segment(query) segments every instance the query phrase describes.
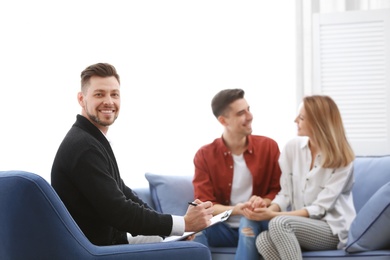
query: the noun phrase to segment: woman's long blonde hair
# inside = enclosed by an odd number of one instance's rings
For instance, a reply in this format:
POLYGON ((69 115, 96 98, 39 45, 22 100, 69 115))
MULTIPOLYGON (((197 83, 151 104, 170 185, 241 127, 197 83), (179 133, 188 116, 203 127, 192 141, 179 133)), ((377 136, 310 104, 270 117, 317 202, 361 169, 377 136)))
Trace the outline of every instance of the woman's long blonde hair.
POLYGON ((325 95, 313 95, 311 96, 304 97, 303 102, 309 129, 311 131, 313 140, 318 146, 321 151, 322 157, 322 167, 327 168, 337 168, 346 166, 354 160, 355 156, 353 151, 346 137, 345 131, 342 120, 341 115, 337 106, 333 99, 325 95))

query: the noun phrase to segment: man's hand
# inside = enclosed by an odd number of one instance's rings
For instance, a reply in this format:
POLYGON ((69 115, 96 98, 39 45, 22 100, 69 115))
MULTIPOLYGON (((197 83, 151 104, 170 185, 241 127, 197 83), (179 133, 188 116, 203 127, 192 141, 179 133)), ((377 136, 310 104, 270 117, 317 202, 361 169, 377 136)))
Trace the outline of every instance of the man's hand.
POLYGON ((267 207, 267 204, 264 199, 259 196, 257 196, 253 195, 250 199, 249 202, 251 203, 251 207, 252 209, 259 208, 267 207))
POLYGON ((267 204, 264 199, 258 196, 253 195, 247 202, 237 204, 240 208, 241 215, 244 215, 243 210, 249 210, 253 211, 257 208, 263 208, 267 207, 267 204))
POLYGON ((260 207, 262 208, 256 208, 252 210, 248 209, 249 208, 243 209, 243 215, 248 219, 256 221, 269 220, 276 216, 278 213, 269 208, 265 207, 260 207))
POLYGON ((202 230, 210 225, 211 223, 210 219, 214 216, 212 215, 213 211, 213 205, 210 201, 204 202, 201 201, 197 199, 193 202, 198 206, 194 206, 190 205, 187 210, 186 214, 184 215, 185 227, 185 232, 189 232, 194 231, 196 232, 202 230))

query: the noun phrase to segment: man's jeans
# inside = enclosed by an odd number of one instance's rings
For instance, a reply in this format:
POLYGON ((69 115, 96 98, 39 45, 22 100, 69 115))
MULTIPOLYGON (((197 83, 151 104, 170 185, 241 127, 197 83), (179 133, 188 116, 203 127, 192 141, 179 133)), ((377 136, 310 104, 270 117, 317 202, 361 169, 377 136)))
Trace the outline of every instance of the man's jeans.
POLYGON ((249 220, 244 217, 240 218, 240 224, 239 229, 230 227, 229 225, 224 222, 219 223, 202 231, 202 233, 197 235, 193 241, 199 242, 207 246, 214 247, 237 247, 235 259, 240 260, 258 260, 260 257, 255 244, 255 240, 258 234, 263 231, 268 229, 268 221, 255 221, 249 220))

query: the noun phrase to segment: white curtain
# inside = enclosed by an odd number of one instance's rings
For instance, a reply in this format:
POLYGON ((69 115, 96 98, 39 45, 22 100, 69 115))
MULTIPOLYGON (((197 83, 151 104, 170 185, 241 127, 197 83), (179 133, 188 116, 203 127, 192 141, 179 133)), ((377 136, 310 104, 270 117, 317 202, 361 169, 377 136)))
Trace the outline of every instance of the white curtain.
MULTIPOLYGON (((315 93, 320 89, 337 99, 344 117, 347 134, 357 155, 374 155, 389 154, 390 144, 390 111, 387 105, 389 101, 386 95, 390 86, 387 77, 383 73, 389 65, 388 43, 382 39, 388 39, 389 23, 385 22, 378 27, 384 35, 375 40, 379 43, 383 43, 378 52, 370 53, 370 59, 375 59, 375 54, 379 55, 379 59, 382 63, 380 67, 365 71, 367 76, 364 80, 369 85, 374 78, 382 77, 378 87, 384 94, 375 99, 375 95, 371 95, 369 100, 362 99, 369 104, 370 108, 381 106, 382 110, 372 113, 381 117, 380 124, 370 122, 363 118, 370 110, 359 104, 358 108, 351 103, 349 99, 359 100, 358 94, 362 92, 357 91, 346 98, 342 96, 348 91, 344 84, 354 88, 357 70, 352 73, 353 68, 348 67, 348 74, 337 68, 337 73, 324 72, 321 59, 333 58, 332 54, 324 58, 328 52, 325 50, 320 56, 319 41, 323 42, 332 39, 318 36, 325 24, 340 25, 349 19, 361 21, 366 21, 370 14, 383 14, 373 20, 381 19, 388 21, 390 6, 390 0, 297 0, 297 54, 298 66, 297 81, 297 98, 299 103, 303 96, 315 93), (344 81, 347 76, 348 82, 339 82, 341 73, 344 81), (338 85, 338 90, 332 89, 336 81, 338 85), (325 84, 321 84, 322 76, 326 77, 325 84), (373 132, 368 128, 373 127, 373 132)), ((364 49, 346 55, 356 60, 364 49)), ((338 56, 336 62, 345 61, 344 57, 338 56)), ((375 91, 370 87, 363 91, 375 91)), ((370 35, 366 36, 359 34, 359 37, 370 37, 370 35)), ((373 119, 372 115, 367 118, 373 119)))
POLYGON ((314 13, 319 13, 342 12, 360 10, 386 9, 390 8, 390 0, 296 0, 297 34, 297 102, 298 104, 305 94, 311 94, 312 86, 312 17, 314 13))

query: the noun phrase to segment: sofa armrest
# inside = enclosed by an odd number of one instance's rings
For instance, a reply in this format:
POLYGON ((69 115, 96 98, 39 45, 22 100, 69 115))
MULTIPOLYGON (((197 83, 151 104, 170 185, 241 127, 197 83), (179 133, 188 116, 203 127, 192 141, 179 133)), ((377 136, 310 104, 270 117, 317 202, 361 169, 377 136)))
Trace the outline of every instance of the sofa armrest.
POLYGON ((211 254, 209 249, 202 244, 191 241, 177 241, 173 242, 167 242, 143 244, 120 245, 110 246, 96 246, 96 250, 99 255, 98 259, 121 259, 125 260, 132 259, 153 260, 157 259, 162 260, 183 259, 190 260, 196 260, 200 259, 211 260, 211 254))

